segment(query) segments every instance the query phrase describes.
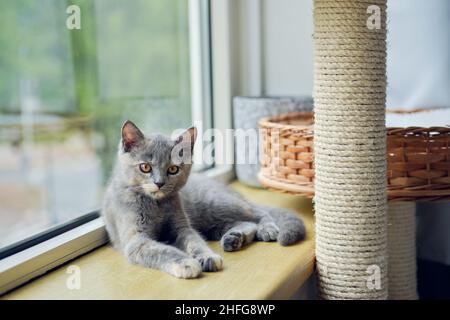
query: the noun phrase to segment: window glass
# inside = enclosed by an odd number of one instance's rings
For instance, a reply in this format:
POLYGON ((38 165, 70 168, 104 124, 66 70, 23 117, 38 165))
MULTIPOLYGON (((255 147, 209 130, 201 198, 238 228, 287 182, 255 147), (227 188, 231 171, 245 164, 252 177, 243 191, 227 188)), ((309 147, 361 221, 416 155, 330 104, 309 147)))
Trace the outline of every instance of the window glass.
POLYGON ((0 249, 25 238, 99 208, 104 185, 112 169, 120 135, 120 125, 129 118, 145 131, 171 133, 173 129, 186 127, 191 124, 189 45, 189 19, 188 0, 84 0, 72 1, 50 0, 0 0, 0 107, 0 249), (68 5, 77 5, 80 9, 80 29, 68 29, 68 19, 76 19, 68 5))

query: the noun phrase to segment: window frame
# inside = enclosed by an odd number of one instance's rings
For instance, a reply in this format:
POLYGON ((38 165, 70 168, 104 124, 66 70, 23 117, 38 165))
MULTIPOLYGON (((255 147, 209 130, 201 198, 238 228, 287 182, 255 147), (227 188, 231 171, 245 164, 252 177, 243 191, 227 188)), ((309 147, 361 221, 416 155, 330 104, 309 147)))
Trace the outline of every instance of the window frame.
MULTIPOLYGON (((228 0, 189 0, 189 11, 190 29, 201 30, 200 19, 196 19, 197 25, 191 24, 192 17, 202 17, 202 23, 207 26, 207 41, 209 48, 202 45, 203 41, 198 37, 194 42, 195 47, 190 51, 190 55, 208 54, 210 62, 205 71, 203 61, 198 56, 191 58, 191 81, 197 84, 192 88, 191 109, 193 122, 201 121, 223 132, 228 129, 232 128, 232 111, 231 104, 233 93, 232 82, 234 65, 238 65, 233 61, 231 37, 232 18, 231 11, 232 6, 228 0), (206 86, 210 86, 210 98, 204 95, 206 86), (196 68, 199 74, 192 75, 192 68, 196 68), (205 102, 211 106, 205 113, 205 102)), ((108 239, 104 222, 98 212, 93 212, 51 230, 17 243, 18 249, 12 246, 7 248, 11 254, 0 260, 0 296, 5 293, 67 262, 91 251, 107 243, 108 239)), ((234 164, 220 164, 206 169, 205 174, 224 183, 228 183, 234 179, 234 164)), ((233 146, 229 144, 223 146, 214 141, 214 149, 220 152, 234 154, 233 146)))

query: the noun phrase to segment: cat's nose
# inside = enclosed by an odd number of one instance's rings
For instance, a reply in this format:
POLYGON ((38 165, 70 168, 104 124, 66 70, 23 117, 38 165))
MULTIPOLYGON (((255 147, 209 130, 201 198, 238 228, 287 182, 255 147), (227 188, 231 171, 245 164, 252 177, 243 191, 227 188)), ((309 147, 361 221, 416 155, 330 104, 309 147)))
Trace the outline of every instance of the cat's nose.
POLYGON ((157 188, 162 188, 164 186, 165 182, 155 182, 153 183, 159 187, 157 188))

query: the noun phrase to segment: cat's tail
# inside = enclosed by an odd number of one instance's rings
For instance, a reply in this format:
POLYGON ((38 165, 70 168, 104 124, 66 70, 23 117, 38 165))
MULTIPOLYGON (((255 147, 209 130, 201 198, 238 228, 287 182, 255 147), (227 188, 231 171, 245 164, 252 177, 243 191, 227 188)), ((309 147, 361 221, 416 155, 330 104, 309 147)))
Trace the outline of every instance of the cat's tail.
POLYGON ((306 235, 306 229, 304 223, 299 216, 286 209, 280 208, 261 206, 257 205, 257 211, 259 216, 264 219, 264 215, 269 215, 273 220, 279 229, 279 231, 277 239, 278 243, 284 246, 290 245, 304 239, 306 235))

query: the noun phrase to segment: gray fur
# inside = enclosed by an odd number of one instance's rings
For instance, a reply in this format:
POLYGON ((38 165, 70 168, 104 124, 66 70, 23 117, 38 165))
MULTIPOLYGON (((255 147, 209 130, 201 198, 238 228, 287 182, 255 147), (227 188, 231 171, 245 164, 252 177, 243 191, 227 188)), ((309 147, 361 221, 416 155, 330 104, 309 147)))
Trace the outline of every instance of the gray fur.
POLYGON ((134 124, 128 121, 122 129, 122 140, 119 146, 118 160, 105 194, 102 212, 110 239, 115 248, 120 251, 133 263, 161 270, 181 278, 193 278, 199 276, 202 271, 220 271, 223 265, 222 258, 208 247, 203 238, 221 241, 222 248, 226 251, 236 251, 255 240, 264 241, 277 241, 284 246, 305 238, 305 229, 301 220, 286 210, 261 206, 251 203, 224 185, 195 173, 191 174, 190 153, 185 152, 177 174, 171 175, 167 173, 168 167, 173 164, 171 155, 178 144, 187 141, 191 152, 196 135, 196 128, 189 129, 175 141, 161 135, 152 135, 145 137, 134 124), (149 173, 143 173, 139 168, 139 163, 151 163, 153 170, 149 173), (160 188, 156 187, 155 182, 165 184, 160 188))

